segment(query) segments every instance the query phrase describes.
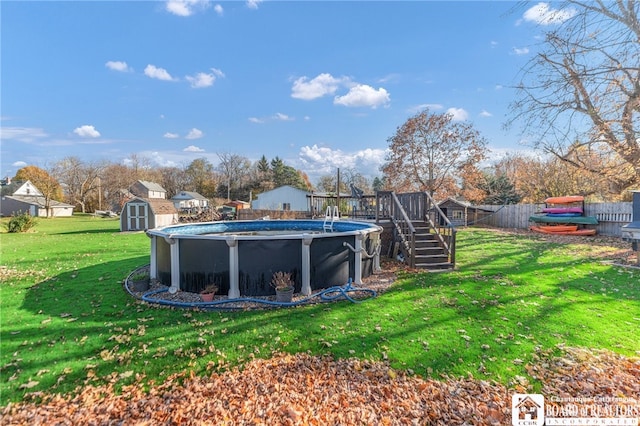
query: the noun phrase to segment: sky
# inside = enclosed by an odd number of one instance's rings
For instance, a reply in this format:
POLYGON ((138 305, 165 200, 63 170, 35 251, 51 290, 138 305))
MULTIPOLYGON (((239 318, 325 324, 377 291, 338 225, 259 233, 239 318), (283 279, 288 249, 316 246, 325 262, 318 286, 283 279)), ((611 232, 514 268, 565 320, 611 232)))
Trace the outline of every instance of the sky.
POLYGON ((312 182, 339 169, 349 169, 368 177, 380 176, 389 139, 405 121, 426 108, 432 113, 450 113, 454 120, 469 121, 487 141, 491 159, 499 158, 506 153, 530 149, 522 143, 517 129, 503 130, 521 70, 538 50, 542 34, 573 14, 570 9, 559 9, 557 3, 493 1, 200 1, 4 1, 0 1, 0 126, 0 177, 11 176, 27 164, 47 168, 65 157, 74 156, 88 162, 105 160, 126 164, 133 155, 149 159, 152 165, 184 167, 195 159, 204 157, 217 166, 220 154, 238 154, 251 160, 279 158, 308 174, 312 182))

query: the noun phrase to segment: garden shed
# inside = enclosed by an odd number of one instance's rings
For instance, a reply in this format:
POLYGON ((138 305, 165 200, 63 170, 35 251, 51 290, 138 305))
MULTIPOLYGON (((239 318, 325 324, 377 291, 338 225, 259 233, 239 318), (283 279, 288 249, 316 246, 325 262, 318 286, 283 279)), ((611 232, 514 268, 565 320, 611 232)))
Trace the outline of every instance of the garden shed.
POLYGON ((125 203, 120 218, 120 231, 139 231, 178 223, 178 213, 172 201, 163 199, 148 199, 140 197, 135 197, 125 203))
POLYGON ((469 203, 449 197, 438 204, 443 213, 449 220, 453 226, 467 226, 482 223, 485 217, 489 216, 493 211, 484 209, 474 206, 469 203))

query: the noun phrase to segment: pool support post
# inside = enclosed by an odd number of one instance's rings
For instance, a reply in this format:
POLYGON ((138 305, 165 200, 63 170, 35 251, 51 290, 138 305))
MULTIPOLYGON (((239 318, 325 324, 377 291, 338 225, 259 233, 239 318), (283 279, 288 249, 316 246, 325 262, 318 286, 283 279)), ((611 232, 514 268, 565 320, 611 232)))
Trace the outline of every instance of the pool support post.
POLYGON ((354 283, 358 285, 362 285, 362 252, 364 251, 363 244, 365 233, 360 230, 355 236, 355 249, 354 254, 355 258, 354 267, 354 283))
POLYGON ((157 244, 156 237, 147 233, 146 234, 150 239, 150 279, 157 279, 157 244))
POLYGON ((314 237, 310 234, 304 233, 302 239, 302 279, 301 294, 307 296, 311 295, 312 292, 310 280, 311 280, 311 261, 310 246, 314 237))
POLYGON ((166 242, 170 245, 171 281, 171 285, 169 289, 169 293, 174 294, 180 289, 180 268, 179 247, 178 240, 169 235, 169 236, 164 237, 166 242))
POLYGON ((228 294, 228 299, 235 299, 240 297, 239 284, 239 266, 238 245, 238 241, 235 235, 231 235, 226 238, 226 242, 229 247, 229 270, 230 286, 228 294))

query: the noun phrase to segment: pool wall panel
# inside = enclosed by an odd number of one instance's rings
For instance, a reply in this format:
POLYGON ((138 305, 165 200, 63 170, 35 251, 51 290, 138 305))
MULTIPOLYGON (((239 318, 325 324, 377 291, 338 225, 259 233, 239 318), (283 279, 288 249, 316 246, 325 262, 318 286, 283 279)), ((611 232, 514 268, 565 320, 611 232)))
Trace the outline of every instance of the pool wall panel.
POLYGON ((230 286, 229 273, 229 248, 225 240, 197 239, 180 239, 180 288, 182 291, 195 292, 199 292, 205 288, 208 284, 216 284, 219 288, 219 294, 227 294, 230 286))
POLYGON ((295 291, 299 292, 301 288, 301 277, 300 273, 302 265, 301 246, 301 240, 295 239, 293 240, 254 240, 238 242, 239 266, 239 286, 241 295, 251 295, 256 296, 275 295, 275 290, 270 284, 273 273, 281 271, 291 273, 295 284, 295 291))

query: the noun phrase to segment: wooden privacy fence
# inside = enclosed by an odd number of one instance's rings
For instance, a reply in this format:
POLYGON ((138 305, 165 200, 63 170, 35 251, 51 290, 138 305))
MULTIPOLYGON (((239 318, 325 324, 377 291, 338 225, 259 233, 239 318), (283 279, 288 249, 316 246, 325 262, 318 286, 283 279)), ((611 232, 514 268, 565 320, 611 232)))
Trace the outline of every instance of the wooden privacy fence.
MULTIPOLYGON (((504 206, 492 205, 487 205, 473 206, 493 212, 478 219, 475 225, 483 225, 492 226, 500 228, 528 228, 530 224, 529 217, 535 214, 539 214, 545 206, 545 204, 517 204, 504 206)), ((620 202, 618 203, 585 203, 585 216, 593 216, 597 218, 599 224, 595 226, 598 234, 612 236, 621 236, 621 227, 632 221, 632 202, 620 202)))

